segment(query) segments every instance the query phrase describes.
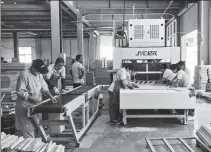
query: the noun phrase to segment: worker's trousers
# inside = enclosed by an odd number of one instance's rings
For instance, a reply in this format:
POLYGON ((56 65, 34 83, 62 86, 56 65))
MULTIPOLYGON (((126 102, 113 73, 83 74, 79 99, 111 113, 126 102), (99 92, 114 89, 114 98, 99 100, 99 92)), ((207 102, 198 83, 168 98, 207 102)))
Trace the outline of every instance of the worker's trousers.
POLYGON ((109 109, 110 121, 117 121, 121 120, 121 114, 119 108, 119 104, 118 103, 114 103, 113 98, 113 92, 109 91, 109 109))

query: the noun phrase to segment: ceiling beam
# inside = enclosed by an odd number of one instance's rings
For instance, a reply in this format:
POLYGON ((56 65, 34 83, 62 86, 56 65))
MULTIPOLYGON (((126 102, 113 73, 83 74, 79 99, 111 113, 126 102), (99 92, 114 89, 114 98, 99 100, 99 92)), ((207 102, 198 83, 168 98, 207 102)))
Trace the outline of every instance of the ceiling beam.
POLYGON ((2 16, 50 16, 50 12, 48 11, 22 11, 24 12, 16 11, 2 11, 2 16))
POLYGON ((34 11, 34 10, 41 11, 46 10, 45 3, 41 2, 43 3, 37 2, 39 3, 20 3, 14 4, 6 3, 2 4, 2 6, 1 10, 4 11, 17 11, 17 10, 21 11, 25 11, 29 10, 34 11))

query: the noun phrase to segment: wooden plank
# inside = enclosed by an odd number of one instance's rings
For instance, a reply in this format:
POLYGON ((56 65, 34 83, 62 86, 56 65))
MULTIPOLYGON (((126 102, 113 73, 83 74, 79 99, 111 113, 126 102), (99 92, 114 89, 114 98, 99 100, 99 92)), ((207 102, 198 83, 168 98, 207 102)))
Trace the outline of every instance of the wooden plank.
POLYGON ((30 139, 28 143, 22 148, 21 147, 21 151, 26 151, 26 150, 29 146, 34 140, 35 139, 30 139))
POLYGON ((175 150, 173 148, 165 138, 162 139, 167 146, 170 150, 171 152, 175 152, 175 150))
POLYGON ((18 151, 22 149, 31 139, 29 138, 26 139, 22 141, 24 142, 20 142, 22 143, 20 144, 16 147, 15 146, 15 150, 19 150, 18 151))
POLYGON ((72 141, 72 138, 68 137, 54 137, 56 138, 51 137, 51 138, 48 139, 51 140, 55 142, 59 142, 72 141))
POLYGON ((161 115, 149 115, 151 114, 146 115, 142 114, 144 115, 126 115, 127 118, 184 118, 184 115, 167 115, 161 114, 163 115, 159 114, 161 115))
POLYGON ((198 138, 195 138, 198 143, 199 141, 199 144, 203 146, 203 148, 207 150, 209 152, 211 152, 211 149, 206 145, 198 138))
POLYGON ((34 151, 36 152, 40 152, 41 150, 44 146, 45 145, 47 145, 45 143, 41 143, 39 147, 34 151))
POLYGON ((19 138, 17 136, 13 136, 15 137, 11 139, 4 145, 1 145, 2 150, 3 149, 7 148, 7 149, 19 138))
POLYGON ((16 142, 12 145, 10 147, 11 151, 12 150, 18 145, 25 140, 23 137, 19 137, 16 142))
POLYGON ((67 125, 70 123, 66 120, 40 120, 39 123, 39 125, 67 125))
POLYGON ((34 147, 41 142, 42 139, 41 138, 37 138, 33 140, 31 144, 30 142, 30 144, 25 151, 27 152, 31 152, 34 147))
POLYGON ((151 139, 146 139, 147 144, 152 152, 156 152, 153 145, 152 144, 150 140, 151 139))
POLYGON ((187 149, 191 152, 195 152, 185 141, 181 138, 179 138, 179 139, 187 149))

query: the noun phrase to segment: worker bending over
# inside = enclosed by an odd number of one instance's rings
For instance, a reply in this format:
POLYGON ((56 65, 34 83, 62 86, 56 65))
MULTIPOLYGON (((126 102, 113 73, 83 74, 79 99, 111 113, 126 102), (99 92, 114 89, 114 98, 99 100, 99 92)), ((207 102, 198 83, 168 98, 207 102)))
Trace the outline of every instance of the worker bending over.
POLYGON ((164 83, 168 84, 174 79, 176 75, 172 70, 168 69, 167 64, 162 64, 161 71, 163 74, 162 79, 159 81, 157 82, 160 83, 164 84, 164 83))
POLYGON ((50 90, 57 95, 61 93, 60 92, 58 88, 58 81, 61 77, 61 81, 62 93, 63 93, 67 92, 65 90, 65 80, 66 74, 64 64, 64 59, 62 58, 57 58, 56 62, 54 63, 56 64, 52 64, 48 66, 48 72, 45 76, 45 79, 47 83, 50 90))
POLYGON ((120 100, 120 88, 126 88, 133 89, 133 87, 132 87, 127 79, 127 72, 125 68, 125 67, 120 68, 117 72, 113 77, 113 81, 110 85, 108 89, 109 93, 109 107, 110 123, 113 124, 121 124, 122 122, 122 116, 120 112, 119 106, 120 100))
POLYGON ((174 72, 177 73, 176 79, 172 84, 173 87, 189 87, 190 85, 190 81, 189 77, 185 72, 184 70, 183 72, 182 66, 179 64, 177 64, 177 68, 173 69, 174 72))
POLYGON ((36 127, 33 122, 31 118, 27 117, 27 108, 31 106, 36 105, 42 102, 42 97, 43 93, 49 97, 52 101, 53 103, 57 102, 55 98, 53 97, 49 91, 48 86, 44 79, 42 75, 48 73, 48 69, 46 68, 44 62, 40 59, 34 60, 31 66, 30 69, 27 70, 20 74, 19 78, 18 78, 16 87, 17 97, 15 112, 15 121, 16 130, 21 133, 24 137, 25 138, 34 138, 36 135, 35 130, 36 132, 36 127))
POLYGON ((70 71, 71 74, 73 79, 73 88, 79 87, 80 86, 84 83, 84 79, 83 78, 85 73, 85 69, 82 64, 83 62, 83 60, 82 55, 77 55, 76 58, 76 60, 72 66, 72 67, 70 71))

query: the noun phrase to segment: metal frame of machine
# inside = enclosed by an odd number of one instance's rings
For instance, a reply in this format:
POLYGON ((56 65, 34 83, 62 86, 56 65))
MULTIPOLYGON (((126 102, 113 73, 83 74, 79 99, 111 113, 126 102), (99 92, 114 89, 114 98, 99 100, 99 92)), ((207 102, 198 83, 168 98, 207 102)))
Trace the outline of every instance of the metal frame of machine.
POLYGON ((127 124, 127 118, 183 118, 183 124, 187 125, 187 113, 188 109, 195 109, 196 103, 196 97, 190 97, 190 90, 181 88, 167 88, 166 86, 146 85, 141 85, 140 84, 139 89, 131 90, 126 89, 128 90, 121 89, 120 92, 120 109, 122 110, 123 114, 123 120, 124 124, 127 124), (177 109, 184 110, 184 114, 176 114, 178 115, 172 114, 143 114, 129 115, 127 114, 127 110, 146 110, 149 109, 160 109, 160 110, 164 109, 168 110, 173 109, 177 109))
MULTIPOLYGON (((99 93, 103 86, 99 85, 95 87, 80 95, 62 107, 66 108, 64 113, 53 113, 49 114, 49 116, 50 120, 40 120, 39 116, 39 112, 38 114, 33 114, 33 109, 37 106, 41 105, 31 106, 33 107, 28 108, 28 116, 32 118, 36 125, 44 140, 45 141, 56 141, 60 142, 67 141, 71 142, 70 133, 66 134, 68 135, 64 137, 66 133, 63 132, 64 130, 64 126, 70 126, 72 130, 71 130, 74 137, 74 141, 76 142, 77 146, 79 146, 79 142, 82 137, 87 130, 93 122, 97 116, 99 112, 99 107, 100 95, 99 93), (80 130, 76 130, 76 127, 73 120, 72 113, 77 109, 81 107, 82 105, 82 119, 81 121, 82 125, 82 129, 80 130), (63 135, 64 136, 63 137, 56 137, 52 138, 46 134, 44 130, 43 125, 48 125, 52 127, 50 133, 54 133, 53 134, 57 133, 57 135, 63 135), (93 103, 92 106, 92 110, 93 114, 90 118, 89 113, 89 109, 91 101, 93 103), (94 97, 97 91, 98 95, 96 102, 95 101, 94 97)), ((44 101, 41 104, 45 103, 50 101, 49 99, 44 101)), ((73 90, 71 90, 66 93, 73 91, 73 90)))

